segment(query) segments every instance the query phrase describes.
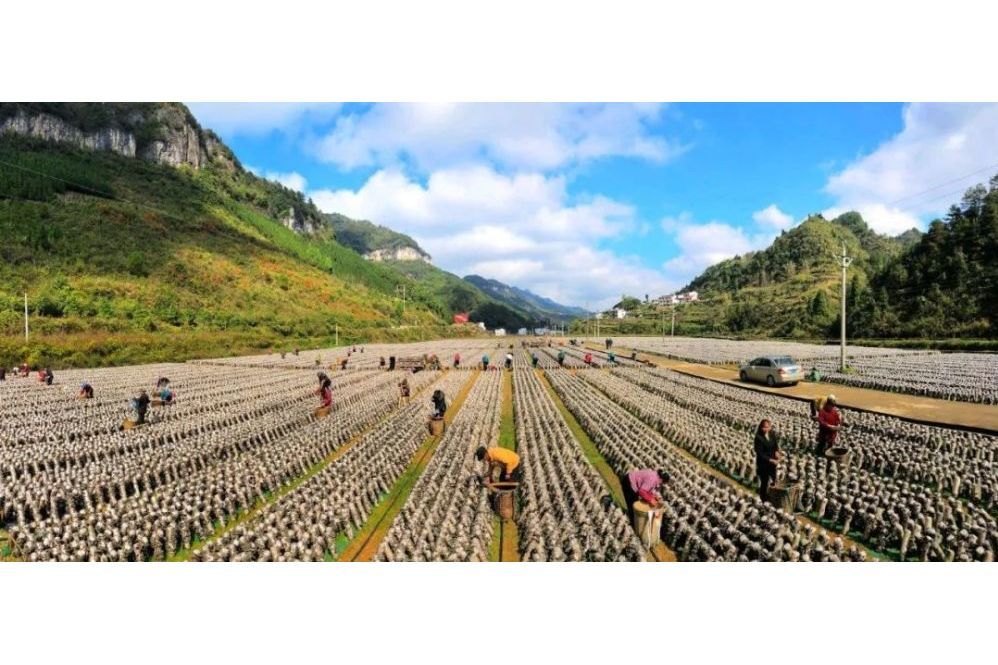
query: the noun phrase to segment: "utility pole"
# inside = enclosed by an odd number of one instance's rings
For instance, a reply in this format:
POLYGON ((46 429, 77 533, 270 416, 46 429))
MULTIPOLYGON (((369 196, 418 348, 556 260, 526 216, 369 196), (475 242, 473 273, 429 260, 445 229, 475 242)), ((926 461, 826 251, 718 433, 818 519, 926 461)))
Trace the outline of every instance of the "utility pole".
POLYGON ((404 319, 406 308, 406 284, 400 284, 396 286, 396 292, 398 295, 400 291, 401 293, 402 302, 403 308, 402 315, 400 318, 400 324, 404 324, 404 319))
POLYGON ((27 343, 29 336, 28 308, 28 301, 27 294, 25 291, 24 296, 24 322, 25 340, 27 343))
POLYGON ((338 347, 338 324, 336 324, 335 327, 335 339, 334 346, 338 347))
POLYGON ((661 325, 661 335, 664 341, 665 337, 664 328, 664 309, 660 311, 661 317, 660 315, 661 325))
POLYGON ((675 322, 676 306, 674 303, 672 306, 672 311, 671 332, 671 336, 674 337, 675 329, 675 322))
POLYGON ((840 328, 840 366, 839 371, 843 373, 846 369, 846 299, 847 291, 846 287, 847 269, 853 260, 853 258, 847 256, 845 243, 843 240, 842 247, 842 254, 840 259, 840 263, 842 271, 841 280, 841 305, 840 328))

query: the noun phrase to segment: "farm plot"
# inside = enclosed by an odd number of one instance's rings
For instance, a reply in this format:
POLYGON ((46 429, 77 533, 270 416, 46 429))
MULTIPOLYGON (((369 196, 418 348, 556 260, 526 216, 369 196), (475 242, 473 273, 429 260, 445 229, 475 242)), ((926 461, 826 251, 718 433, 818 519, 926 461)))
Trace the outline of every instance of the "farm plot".
MULTIPOLYGON (((850 464, 880 475, 917 483, 978 504, 993 512, 998 506, 998 436, 914 423, 889 416, 841 408, 845 417, 842 436, 853 452, 850 464)), ((624 372, 618 373, 638 385, 682 406, 724 421, 751 436, 763 414, 772 420, 784 447, 796 452, 810 452, 814 445, 816 426, 809 416, 809 406, 802 402, 687 376, 680 373, 657 369, 644 373, 624 372), (723 410, 717 411, 717 403, 723 404, 723 410)))
POLYGON ((473 454, 479 446, 494 446, 499 438, 502 372, 485 372, 479 378, 466 399, 458 415, 444 434, 434 455, 378 549, 376 559, 382 561, 486 561, 493 532, 493 514, 489 505, 486 488, 479 483, 480 467, 473 454))
POLYGON ((763 502, 755 495, 739 490, 703 469, 650 427, 581 378, 597 372, 588 372, 573 376, 569 370, 553 370, 546 373, 561 399, 590 435, 598 449, 616 473, 621 474, 636 468, 664 469, 671 478, 662 488, 665 510, 663 538, 682 561, 863 561, 866 553, 822 529, 800 522, 797 518, 763 502))
MULTIPOLYGON (((811 363, 818 360, 836 358, 839 354, 839 347, 831 345, 822 345, 777 341, 749 341, 703 338, 670 337, 666 338, 642 337, 615 338, 615 344, 621 347, 653 353, 680 360, 708 364, 722 364, 739 363, 761 355, 789 355, 800 363, 811 363)), ((849 358, 891 357, 902 355, 922 355, 931 352, 880 347, 848 346, 847 351, 849 358)))
MULTIPOLYGON (((367 521, 376 505, 401 477, 419 445, 427 436, 425 423, 432 410, 430 399, 426 399, 402 407, 367 433, 348 451, 275 502, 269 504, 250 521, 225 532, 220 538, 210 541, 192 553, 191 559, 199 561, 319 561, 334 556, 336 537, 343 536, 348 539, 367 521)), ((443 390, 446 395, 455 395, 469 379, 469 373, 450 372, 428 387, 443 390)))
MULTIPOLYGON (((20 478, 14 487, 24 492, 12 498, 8 510, 15 515, 16 524, 9 530, 23 557, 30 560, 90 560, 117 561, 159 559, 188 548, 283 485, 300 476, 350 438, 384 417, 397 406, 397 389, 392 376, 376 374, 337 393, 332 414, 324 420, 315 420, 306 407, 274 409, 261 414, 251 411, 235 415, 226 428, 206 431, 196 423, 181 432, 168 432, 160 443, 165 455, 160 465, 144 457, 152 452, 142 448, 134 454, 133 464, 110 471, 102 485, 89 482, 86 475, 63 482, 57 475, 20 478)), ((413 377, 413 390, 419 390, 437 377, 429 371, 413 377)), ((91 466, 99 470, 104 460, 97 460, 81 468, 85 475, 91 466)), ((149 433, 164 425, 152 424, 149 433)))
MULTIPOLYGON (((911 556, 925 560, 992 560, 998 545, 998 524, 993 516, 995 476, 991 466, 995 443, 983 455, 952 440, 944 449, 908 444, 908 449, 885 447, 891 437, 886 433, 865 445, 858 443, 879 425, 873 418, 864 422, 865 430, 856 427, 850 440, 872 459, 868 467, 888 472, 884 476, 863 467, 864 461, 847 468, 805 452, 809 447, 800 418, 785 418, 788 448, 799 453, 784 457, 780 465, 784 476, 800 479, 804 485, 801 507, 819 521, 844 534, 852 534, 874 549, 904 559, 911 556), (944 461, 953 450, 966 461, 964 478, 972 479, 972 502, 966 502, 933 488, 945 475, 944 461), (910 481, 894 475, 903 464, 910 481), (908 450, 918 450, 918 458, 908 450)), ((752 432, 761 417, 770 415, 757 404, 746 404, 692 387, 686 377, 674 383, 662 375, 624 370, 614 373, 584 373, 584 379, 664 433, 671 440, 704 461, 743 482, 755 481, 752 432)), ((961 476, 957 476, 955 487, 959 493, 961 476)))
POLYGON ((300 351, 296 354, 291 351, 261 355, 193 361, 193 363, 208 365, 241 366, 261 368, 314 369, 324 368, 339 369, 341 360, 347 359, 347 370, 362 369, 380 369, 382 358, 387 362, 392 355, 398 358, 436 355, 443 366, 451 366, 456 353, 461 356, 461 366, 466 368, 475 366, 483 353, 493 353, 498 347, 495 341, 482 339, 448 340, 403 344, 361 344, 300 351))
POLYGON ((850 373, 838 372, 838 362, 822 362, 817 365, 823 374, 823 380, 858 387, 958 401, 972 402, 993 405, 998 404, 998 354, 941 353, 897 357, 855 358, 849 361, 850 373))
POLYGON ((513 373, 514 410, 517 423, 517 444, 524 466, 520 494, 522 509, 518 521, 521 558, 527 561, 634 561, 643 559, 645 554, 625 514, 609 497, 609 492, 601 477, 585 458, 579 445, 533 371, 525 370, 513 373))

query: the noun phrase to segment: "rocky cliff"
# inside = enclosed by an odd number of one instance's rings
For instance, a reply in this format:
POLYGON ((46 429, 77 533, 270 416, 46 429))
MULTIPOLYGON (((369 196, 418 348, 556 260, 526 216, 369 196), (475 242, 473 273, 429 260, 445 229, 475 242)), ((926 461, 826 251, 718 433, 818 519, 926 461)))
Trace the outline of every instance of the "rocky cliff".
POLYGON ((281 218, 281 222, 288 228, 300 234, 306 235, 313 234, 318 230, 320 225, 318 220, 307 216, 299 209, 293 206, 288 208, 286 214, 281 218))
POLYGON ((103 104, 3 103, 0 107, 0 135, 13 134, 36 139, 70 144, 82 149, 114 152, 121 155, 177 166, 185 165, 199 170, 213 162, 224 168, 239 168, 234 155, 213 133, 202 129, 186 107, 180 104, 168 103, 103 104))
POLYGON ((30 115, 20 112, 15 115, 4 119, 0 124, 0 134, 14 134, 44 140, 72 144, 82 149, 100 151, 110 151, 129 157, 136 157, 136 141, 133 134, 116 128, 105 128, 90 132, 85 132, 56 117, 46 114, 30 115))
POLYGON ((430 262, 430 256, 415 248, 409 247, 400 247, 393 249, 380 249, 369 252, 364 255, 368 260, 380 262, 383 261, 421 261, 430 262))

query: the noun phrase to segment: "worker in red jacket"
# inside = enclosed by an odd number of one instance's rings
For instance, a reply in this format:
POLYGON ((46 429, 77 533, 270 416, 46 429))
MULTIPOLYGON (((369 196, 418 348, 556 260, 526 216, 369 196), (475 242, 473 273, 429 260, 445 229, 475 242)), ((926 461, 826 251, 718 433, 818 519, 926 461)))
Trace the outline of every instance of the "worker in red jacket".
POLYGON ((836 400, 834 395, 829 395, 826 399, 824 404, 817 414, 817 419, 819 426, 817 455, 824 455, 825 451, 835 446, 842 422, 840 413, 836 407, 836 400))
POLYGON ((320 397, 321 403, 319 408, 326 408, 332 406, 332 399, 331 380, 327 377, 321 381, 320 386, 316 392, 320 397))

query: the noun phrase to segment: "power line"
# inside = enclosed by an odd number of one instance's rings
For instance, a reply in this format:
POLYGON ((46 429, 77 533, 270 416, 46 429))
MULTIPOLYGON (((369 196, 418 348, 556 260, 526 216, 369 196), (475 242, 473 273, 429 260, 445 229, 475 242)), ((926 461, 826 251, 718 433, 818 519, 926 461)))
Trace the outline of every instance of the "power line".
MULTIPOLYGON (((998 162, 997 162, 967 174, 918 192, 906 196, 891 202, 886 206, 895 206, 900 203, 909 199, 914 198, 960 181, 983 172, 998 168, 998 162)), ((945 194, 922 203, 930 202, 949 194, 945 194)))
POLYGON ((13 163, 0 159, 0 164, 19 170, 66 184, 78 189, 87 191, 102 198, 110 199, 118 202, 150 210, 166 217, 174 219, 183 222, 187 220, 175 214, 145 204, 132 201, 118 196, 108 191, 102 191, 71 181, 27 167, 13 163))

